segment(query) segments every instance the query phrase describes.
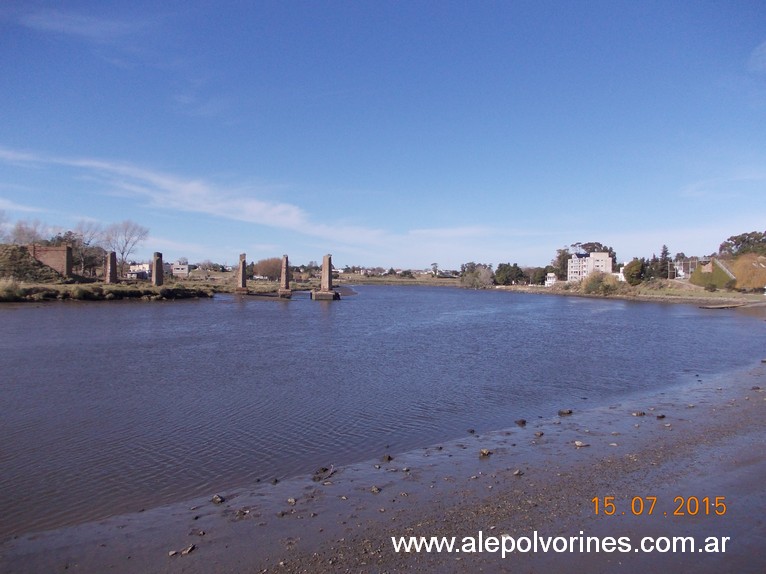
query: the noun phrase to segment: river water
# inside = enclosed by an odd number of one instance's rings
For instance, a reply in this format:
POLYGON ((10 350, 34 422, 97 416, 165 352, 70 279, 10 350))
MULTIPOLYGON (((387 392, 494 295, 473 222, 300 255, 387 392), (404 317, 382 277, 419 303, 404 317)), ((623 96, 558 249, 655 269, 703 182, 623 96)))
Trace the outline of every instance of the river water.
POLYGON ((511 426, 517 418, 554 417, 558 409, 602 406, 632 393, 651 391, 740 368, 761 359, 766 341, 763 318, 734 310, 702 310, 692 305, 674 305, 442 288, 362 286, 339 302, 315 302, 298 293, 291 302, 227 294, 200 301, 18 304, 0 306, 0 537, 76 523, 178 501, 267 480, 310 473, 318 467, 363 461, 463 436, 470 427, 479 432, 511 426))

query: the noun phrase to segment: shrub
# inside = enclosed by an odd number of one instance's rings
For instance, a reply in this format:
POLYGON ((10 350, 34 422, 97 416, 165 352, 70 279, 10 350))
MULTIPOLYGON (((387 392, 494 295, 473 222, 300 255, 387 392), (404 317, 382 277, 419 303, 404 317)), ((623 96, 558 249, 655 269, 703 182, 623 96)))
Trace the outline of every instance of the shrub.
POLYGON ((0 301, 15 301, 21 298, 22 292, 18 283, 12 278, 7 279, 0 279, 0 301))
POLYGON ((584 279, 582 287, 583 294, 593 294, 608 295, 616 293, 618 289, 617 280, 615 277, 601 272, 593 272, 584 279))

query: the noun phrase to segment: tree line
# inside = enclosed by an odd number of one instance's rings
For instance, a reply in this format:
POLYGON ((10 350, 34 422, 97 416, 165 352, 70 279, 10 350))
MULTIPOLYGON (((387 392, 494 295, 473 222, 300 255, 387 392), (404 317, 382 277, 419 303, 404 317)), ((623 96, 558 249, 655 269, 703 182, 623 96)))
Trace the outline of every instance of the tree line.
MULTIPOLYGON (((662 245, 659 256, 654 254, 650 257, 635 258, 623 266, 617 263, 617 254, 613 248, 600 242, 579 242, 556 250, 555 255, 547 267, 521 267, 516 263, 500 263, 495 270, 492 264, 469 262, 462 265, 460 271, 461 285, 470 288, 486 288, 498 285, 512 285, 516 284, 543 285, 549 273, 553 273, 557 280, 566 280, 568 275, 568 263, 573 255, 600 252, 608 253, 612 261, 613 271, 618 272, 621 266, 626 282, 633 286, 652 279, 675 279, 675 264, 681 264, 692 259, 700 259, 705 257, 689 257, 682 251, 671 257, 668 245, 662 245)), ((719 245, 718 253, 707 256, 732 257, 750 253, 766 256, 766 232, 754 231, 731 236, 719 245)))
MULTIPOLYGON (((56 246, 68 244, 72 246, 74 268, 83 276, 95 276, 102 267, 107 251, 113 251, 117 254, 120 273, 124 276, 126 266, 138 246, 149 237, 149 229, 130 220, 106 225, 88 220, 82 220, 71 230, 53 229, 37 220, 18 220, 11 226, 4 212, 0 210, 0 242, 22 245, 33 244, 56 246)), ((549 273, 553 273, 558 280, 566 280, 569 261, 574 254, 605 252, 609 254, 615 272, 619 269, 616 252, 613 248, 600 242, 578 242, 557 250, 549 264, 544 267, 521 267, 516 263, 500 263, 495 270, 492 264, 470 262, 462 264, 459 274, 462 286, 473 288, 520 284, 543 285, 549 273)), ((625 264, 622 270, 627 282, 632 285, 656 278, 674 278, 674 263, 686 262, 689 258, 682 251, 671 258, 668 245, 662 245, 659 256, 653 254, 651 258, 636 258, 625 264)), ((766 255, 766 232, 753 231, 731 236, 720 244, 717 255, 721 257, 735 257, 749 253, 766 255)), ((247 277, 260 276, 277 281, 281 273, 281 258, 271 257, 247 264, 247 277)), ((191 266, 213 271, 224 271, 226 266, 206 260, 191 266)), ((314 260, 302 269, 310 274, 320 268, 314 260)), ((432 263, 434 277, 439 275, 438 264, 432 263)), ((346 266, 344 271, 351 272, 360 268, 346 266)), ((188 264, 187 258, 179 258, 180 263, 188 264)), ((396 274, 391 268, 388 273, 396 274)))
POLYGON ((6 215, 0 211, 0 242, 21 245, 35 244, 49 246, 71 245, 72 249, 73 268, 83 277, 96 275, 98 270, 103 268, 105 258, 107 251, 114 251, 117 255, 120 273, 124 275, 126 264, 140 243, 147 240, 149 229, 131 220, 106 225, 90 220, 81 220, 72 230, 63 230, 50 227, 37 220, 18 220, 12 225, 8 225, 6 215))

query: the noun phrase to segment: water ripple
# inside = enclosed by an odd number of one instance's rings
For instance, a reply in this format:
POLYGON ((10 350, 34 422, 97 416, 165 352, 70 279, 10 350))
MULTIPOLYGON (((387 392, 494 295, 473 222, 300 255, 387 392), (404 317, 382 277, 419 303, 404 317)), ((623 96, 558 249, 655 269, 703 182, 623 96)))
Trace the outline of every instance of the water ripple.
POLYGON ((420 447, 464 435, 466 428, 488 429, 512 426, 514 419, 550 413, 588 397, 594 405, 625 393, 680 382, 696 373, 734 369, 743 359, 760 357, 766 337, 758 319, 733 312, 714 316, 689 307, 425 288, 361 287, 355 298, 327 305, 304 299, 282 302, 223 296, 207 301, 168 304, 58 305, 0 310, 0 470, 0 537, 105 517, 270 479, 308 473, 320 466, 344 464, 420 447))

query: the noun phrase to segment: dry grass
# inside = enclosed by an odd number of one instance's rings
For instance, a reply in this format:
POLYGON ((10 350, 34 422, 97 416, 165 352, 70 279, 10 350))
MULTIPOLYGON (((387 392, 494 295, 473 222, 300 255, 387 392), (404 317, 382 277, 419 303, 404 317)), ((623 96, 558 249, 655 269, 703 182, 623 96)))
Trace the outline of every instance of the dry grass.
POLYGON ((756 289, 762 289, 766 284, 766 257, 764 256, 750 253, 740 256, 730 264, 732 271, 736 277, 736 287, 739 289, 745 289, 749 290, 756 289))

